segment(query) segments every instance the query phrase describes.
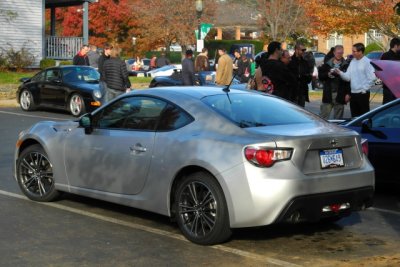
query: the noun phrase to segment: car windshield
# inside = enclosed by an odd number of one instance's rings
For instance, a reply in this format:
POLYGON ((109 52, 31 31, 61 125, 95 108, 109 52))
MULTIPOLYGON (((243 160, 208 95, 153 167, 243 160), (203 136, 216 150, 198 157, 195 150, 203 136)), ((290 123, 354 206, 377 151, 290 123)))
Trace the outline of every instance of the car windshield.
POLYGON ((232 121, 240 127, 244 128, 251 127, 256 127, 291 124, 305 123, 312 122, 316 117, 299 107, 280 99, 259 94, 232 93, 209 96, 202 99, 205 103, 218 112, 232 121))
POLYGON ((92 68, 86 67, 76 67, 72 68, 69 68, 63 69, 63 80, 66 82, 78 82, 95 83, 99 81, 100 76, 99 72, 92 68))

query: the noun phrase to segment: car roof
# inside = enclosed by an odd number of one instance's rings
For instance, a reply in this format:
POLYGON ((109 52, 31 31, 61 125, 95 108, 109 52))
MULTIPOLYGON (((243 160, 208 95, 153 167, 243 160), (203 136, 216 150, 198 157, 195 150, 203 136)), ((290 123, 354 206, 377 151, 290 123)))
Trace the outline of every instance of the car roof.
POLYGON ((207 86, 180 86, 178 87, 163 87, 151 88, 144 90, 137 90, 133 91, 133 94, 149 94, 157 96, 162 96, 172 94, 181 94, 186 95, 192 97, 196 99, 201 99, 207 96, 222 94, 226 94, 249 93, 255 93, 247 90, 234 89, 230 89, 228 93, 222 90, 227 87, 207 86))

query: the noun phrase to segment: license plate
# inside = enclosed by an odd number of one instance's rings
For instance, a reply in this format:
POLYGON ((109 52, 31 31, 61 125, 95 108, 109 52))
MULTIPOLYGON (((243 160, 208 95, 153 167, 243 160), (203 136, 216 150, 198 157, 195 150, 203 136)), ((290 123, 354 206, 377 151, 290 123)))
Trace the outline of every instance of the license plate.
POLYGON ((144 77, 145 76, 144 73, 137 73, 137 77, 144 77))
POLYGON ((331 168, 344 167, 343 154, 343 153, 342 149, 331 149, 329 150, 322 150, 319 152, 320 156, 321 165, 322 169, 331 168))

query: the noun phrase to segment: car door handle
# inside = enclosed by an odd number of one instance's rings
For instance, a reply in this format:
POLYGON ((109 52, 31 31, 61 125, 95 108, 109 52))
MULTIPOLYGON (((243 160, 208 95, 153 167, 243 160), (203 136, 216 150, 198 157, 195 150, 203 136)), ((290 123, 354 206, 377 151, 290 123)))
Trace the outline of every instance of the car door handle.
POLYGON ((141 144, 137 144, 135 145, 130 147, 130 151, 133 152, 139 153, 142 152, 146 152, 147 150, 147 148, 142 146, 141 144))

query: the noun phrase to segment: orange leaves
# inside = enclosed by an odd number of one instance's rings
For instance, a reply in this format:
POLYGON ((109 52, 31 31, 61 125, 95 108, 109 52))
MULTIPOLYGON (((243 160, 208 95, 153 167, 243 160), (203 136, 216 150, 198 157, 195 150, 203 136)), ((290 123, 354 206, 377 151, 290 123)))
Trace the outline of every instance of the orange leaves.
POLYGON ((358 34, 366 32, 370 29, 376 29, 393 28, 393 26, 399 18, 394 13, 393 8, 397 1, 391 0, 308 0, 302 0, 307 7, 306 9, 306 13, 311 19, 311 29, 314 34, 328 35, 328 34, 336 32, 344 34, 358 34))

